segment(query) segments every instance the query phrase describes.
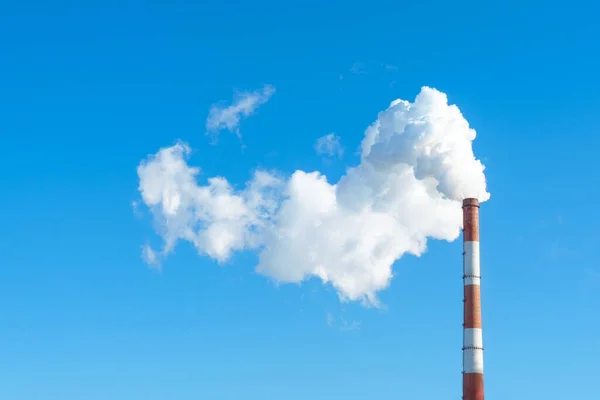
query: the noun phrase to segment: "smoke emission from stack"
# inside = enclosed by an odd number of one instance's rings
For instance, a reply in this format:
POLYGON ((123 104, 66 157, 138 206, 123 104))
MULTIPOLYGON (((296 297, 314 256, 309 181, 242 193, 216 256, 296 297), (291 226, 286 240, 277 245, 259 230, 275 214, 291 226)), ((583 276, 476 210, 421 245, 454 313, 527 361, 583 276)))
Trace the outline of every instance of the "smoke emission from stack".
POLYGON ((199 183, 200 169, 187 164, 190 150, 183 142, 161 149, 140 163, 138 169, 140 197, 152 212, 158 232, 164 242, 162 250, 154 250, 157 262, 162 261, 181 239, 192 243, 199 253, 225 263, 235 251, 254 250, 258 255, 257 272, 281 283, 298 282, 315 277, 334 287, 342 300, 359 300, 368 305, 378 305, 377 293, 388 287, 393 276, 392 265, 405 254, 420 255, 426 250, 428 238, 451 241, 458 238, 463 224, 461 202, 466 198, 488 199, 483 164, 473 155, 472 142, 476 136, 456 105, 449 105, 446 94, 425 86, 413 101, 394 100, 366 130, 361 145, 360 163, 349 169, 337 183, 330 183, 322 173, 297 170, 290 177, 280 172, 257 171, 246 185, 237 189, 221 176, 199 183))
POLYGON ((474 198, 468 198, 463 201, 463 223, 464 227, 463 240, 464 295, 463 352, 463 400, 484 400, 483 375, 483 347, 480 290, 480 282, 481 278, 480 271, 479 216, 479 201, 474 198))

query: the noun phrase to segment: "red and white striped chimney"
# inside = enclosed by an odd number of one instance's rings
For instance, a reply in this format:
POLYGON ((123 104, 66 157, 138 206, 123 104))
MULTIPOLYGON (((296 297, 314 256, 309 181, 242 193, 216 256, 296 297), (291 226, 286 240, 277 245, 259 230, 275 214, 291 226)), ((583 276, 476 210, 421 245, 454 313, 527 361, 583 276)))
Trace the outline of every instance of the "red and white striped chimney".
POLYGON ((464 291, 463 356, 463 400, 484 400, 483 369, 483 349, 480 292, 480 254, 479 231, 479 200, 474 198, 463 199, 463 269, 464 291))

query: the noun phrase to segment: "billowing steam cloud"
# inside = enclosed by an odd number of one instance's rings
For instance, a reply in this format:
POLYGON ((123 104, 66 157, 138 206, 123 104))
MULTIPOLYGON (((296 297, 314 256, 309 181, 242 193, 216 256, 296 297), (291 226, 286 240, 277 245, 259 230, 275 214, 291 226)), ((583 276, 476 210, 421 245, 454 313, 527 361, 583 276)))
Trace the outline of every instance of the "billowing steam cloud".
POLYGON ((406 253, 418 256, 425 251, 428 238, 452 241, 459 236, 462 224, 461 199, 476 196, 481 202, 488 199, 483 165, 473 156, 472 143, 476 135, 455 105, 448 105, 446 94, 424 86, 413 103, 395 100, 364 133, 360 165, 348 170, 337 184, 332 184, 319 172, 296 171, 287 179, 265 171, 258 171, 242 190, 234 190, 225 178, 211 178, 204 187, 195 180, 199 170, 187 164, 188 147, 181 143, 161 150, 141 163, 138 169, 142 199, 157 219, 165 245, 161 255, 166 256, 180 238, 193 243, 199 252, 223 263, 235 251, 256 249, 259 256, 257 271, 280 282, 298 282, 315 276, 333 285, 343 300, 361 300, 368 304, 377 304, 377 292, 387 287, 392 277, 392 264, 406 253))

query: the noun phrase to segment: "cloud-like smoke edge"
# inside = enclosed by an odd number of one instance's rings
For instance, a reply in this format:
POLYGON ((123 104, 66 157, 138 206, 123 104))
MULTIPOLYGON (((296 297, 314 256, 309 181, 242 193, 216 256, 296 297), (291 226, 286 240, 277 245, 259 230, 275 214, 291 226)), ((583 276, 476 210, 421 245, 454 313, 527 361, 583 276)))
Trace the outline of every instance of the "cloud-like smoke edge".
POLYGON ((392 265, 405 254, 420 255, 425 251, 428 238, 452 241, 459 236, 462 225, 461 200, 467 197, 477 197, 481 201, 489 200, 483 166, 473 155, 472 143, 476 135, 455 105, 449 105, 445 94, 429 87, 424 87, 412 103, 404 100, 393 101, 366 130, 361 146, 361 161, 333 185, 319 172, 296 171, 289 177, 258 170, 244 188, 236 189, 223 177, 210 177, 205 185, 198 184, 199 168, 187 165, 190 148, 184 143, 161 149, 138 166, 139 188, 143 202, 151 209, 164 242, 162 256, 166 256, 180 239, 191 242, 199 252, 223 263, 236 251, 254 250, 258 252, 257 272, 282 283, 298 282, 316 277, 333 286, 342 300, 359 300, 368 305, 378 305, 377 293, 388 287, 393 276, 392 265))
POLYGON ((227 130, 235 133, 240 136, 239 126, 241 122, 242 118, 252 115, 259 106, 267 102, 275 92, 275 87, 266 83, 262 89, 249 92, 243 92, 235 93, 233 103, 228 106, 218 103, 211 105, 206 122, 206 134, 212 136, 214 141, 221 130, 227 130))

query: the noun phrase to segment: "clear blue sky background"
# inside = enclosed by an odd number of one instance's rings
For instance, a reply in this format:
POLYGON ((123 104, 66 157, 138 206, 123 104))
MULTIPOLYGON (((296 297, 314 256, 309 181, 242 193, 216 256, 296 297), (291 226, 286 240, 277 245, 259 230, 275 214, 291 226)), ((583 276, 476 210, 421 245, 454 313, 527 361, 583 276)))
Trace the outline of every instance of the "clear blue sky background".
POLYGON ((0 396, 1 400, 192 399, 461 399, 462 243, 432 242, 423 258, 406 257, 396 264, 393 285, 380 296, 388 310, 365 309, 358 304, 340 304, 334 291, 316 282, 278 287, 253 272, 254 255, 238 255, 223 267, 198 256, 189 244, 180 245, 158 274, 140 260, 140 245, 159 243, 147 212, 134 213, 130 203, 138 198, 136 167, 145 156, 182 138, 195 149, 191 164, 202 166, 207 176, 222 174, 235 183, 243 183, 257 165, 284 170, 321 170, 335 182, 347 165, 357 164, 356 149, 368 124, 395 98, 413 99, 423 84, 445 91, 478 132, 474 151, 486 163, 491 199, 481 210, 484 327, 487 399, 600 399, 600 265, 598 261, 600 185, 598 119, 600 107, 600 6, 594 1, 443 2, 437 1, 301 2, 293 6, 285 2, 117 1, 0 1, 0 396), (242 125, 246 150, 242 152, 234 135, 223 135, 217 146, 210 146, 203 130, 210 104, 231 98, 233 89, 255 89, 266 83, 274 84, 278 93, 242 125), (344 160, 326 163, 312 150, 315 138, 336 131, 348 150, 344 160), (344 323, 360 323, 359 329, 343 330, 344 323), (351 73, 353 64, 360 63, 364 73, 351 73))

